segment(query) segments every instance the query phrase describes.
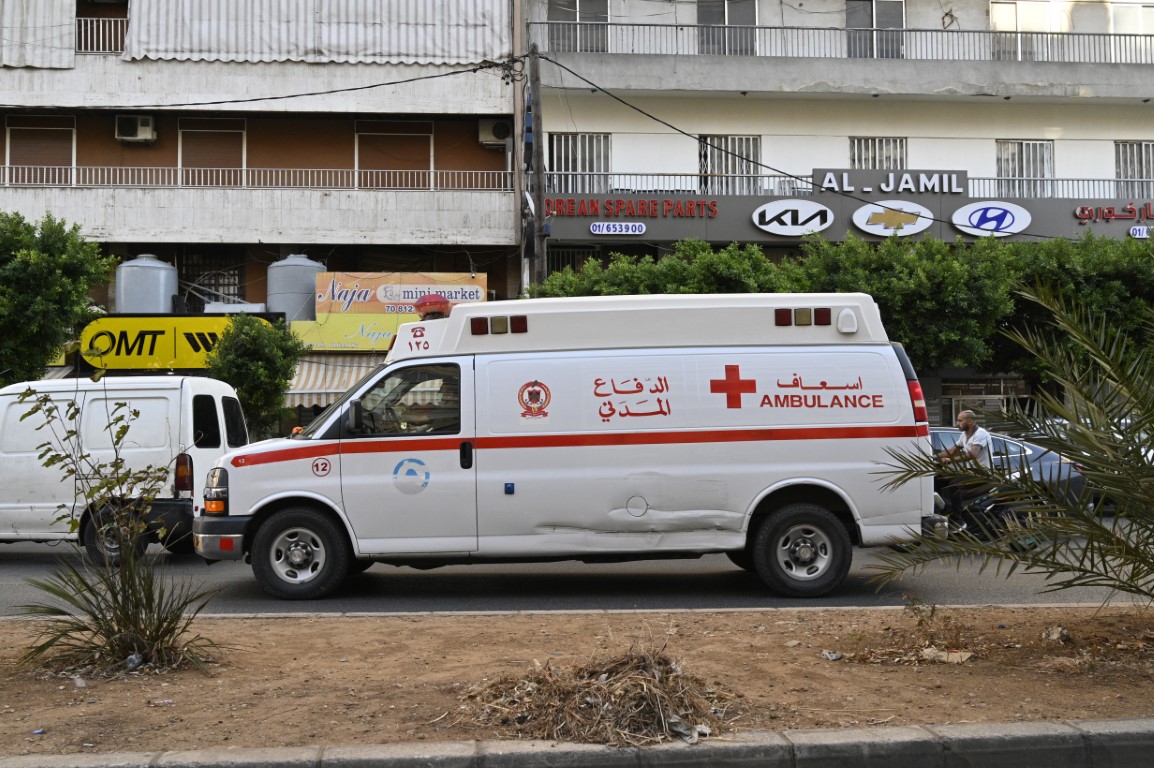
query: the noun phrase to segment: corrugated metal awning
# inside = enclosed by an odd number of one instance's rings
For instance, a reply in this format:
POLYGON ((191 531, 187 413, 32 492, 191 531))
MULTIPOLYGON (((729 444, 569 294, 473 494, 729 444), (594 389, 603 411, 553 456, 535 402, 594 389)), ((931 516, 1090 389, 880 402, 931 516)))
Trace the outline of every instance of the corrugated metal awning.
POLYGON ((512 55, 511 3, 481 0, 291 0, 133 0, 123 59, 128 60, 154 59, 204 61, 398 64, 473 64, 504 59, 512 55))
POLYGON ((64 366, 51 366, 46 368, 42 376, 43 380, 54 379, 60 379, 72 377, 75 373, 73 365, 66 365, 64 366))
POLYGON ((383 362, 383 355, 371 353, 323 353, 317 352, 302 357, 298 362, 296 373, 286 396, 286 406, 293 408, 300 406, 308 407, 329 405, 362 377, 383 362))

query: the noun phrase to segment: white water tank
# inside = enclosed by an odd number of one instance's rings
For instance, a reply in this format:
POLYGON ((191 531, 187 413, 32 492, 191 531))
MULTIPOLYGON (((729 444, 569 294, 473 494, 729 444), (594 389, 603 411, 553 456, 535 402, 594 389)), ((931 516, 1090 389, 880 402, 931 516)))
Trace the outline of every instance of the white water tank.
POLYGON ((269 312, 284 313, 286 322, 297 320, 311 321, 316 319, 315 301, 316 275, 326 269, 323 265, 301 254, 292 254, 270 265, 267 272, 267 306, 269 312))
POLYGON ((116 269, 116 311, 121 314, 133 314, 156 313, 171 314, 173 310, 173 297, 179 292, 178 271, 176 267, 160 260, 153 254, 140 254, 136 258, 122 262, 116 269))

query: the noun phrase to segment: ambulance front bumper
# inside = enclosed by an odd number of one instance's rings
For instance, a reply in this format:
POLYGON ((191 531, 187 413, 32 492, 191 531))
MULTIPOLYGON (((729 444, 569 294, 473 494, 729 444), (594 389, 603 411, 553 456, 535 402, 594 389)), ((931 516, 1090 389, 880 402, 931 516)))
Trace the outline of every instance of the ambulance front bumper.
POLYGON ((250 517, 219 517, 201 516, 193 520, 193 542, 196 553, 209 561, 228 560, 239 560, 244 558, 244 540, 245 530, 250 521, 250 517))

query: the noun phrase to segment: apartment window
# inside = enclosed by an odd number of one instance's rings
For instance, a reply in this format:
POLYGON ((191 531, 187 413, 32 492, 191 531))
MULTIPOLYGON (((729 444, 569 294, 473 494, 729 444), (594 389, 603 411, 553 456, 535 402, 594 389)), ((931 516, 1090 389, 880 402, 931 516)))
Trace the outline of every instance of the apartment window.
POLYGON ((903 32, 905 25, 905 0, 846 0, 847 53, 852 58, 903 58, 903 32))
POLYGON ((567 247, 563 246, 557 247, 550 246, 547 250, 546 264, 547 274, 561 271, 568 268, 578 272, 590 258, 601 263, 603 258, 598 248, 594 246, 584 247, 567 247))
POLYGON ((759 195, 761 185, 760 162, 760 138, 753 136, 738 136, 702 135, 699 141, 699 156, 702 194, 759 195))
POLYGON ((602 193, 609 191, 610 134, 570 133, 552 133, 549 137, 549 148, 548 167, 550 171, 549 192, 577 194, 602 193))
POLYGON ((608 52, 608 29, 609 13, 608 0, 549 0, 548 15, 549 27, 549 46, 552 51, 594 52, 608 52))
POLYGON ((212 246, 205 246, 196 253, 185 253, 177 258, 178 276, 181 287, 181 297, 188 312, 199 313, 204 311, 205 304, 214 302, 237 303, 245 301, 243 273, 246 256, 242 253, 230 253, 226 246, 218 250, 212 246))
POLYGON ((852 169, 892 169, 899 170, 907 168, 907 150, 905 138, 883 137, 850 137, 850 160, 852 169))
POLYGON ((1019 2, 992 2, 990 6, 991 27, 997 33, 993 39, 993 55, 995 60, 1014 61, 1043 61, 1051 59, 1050 46, 1059 42, 1050 33, 1069 31, 1066 12, 1055 4, 1033 0, 1023 0, 1019 2))
POLYGON ((182 183, 187 186, 243 186, 245 162, 245 128, 243 119, 188 119, 180 122, 180 162, 182 183))
POLYGON ((356 125, 356 150, 358 186, 364 188, 409 189, 431 189, 433 184, 433 123, 426 121, 358 121, 356 125))
POLYGON ((734 55, 756 55, 756 35, 757 13, 756 0, 698 0, 697 5, 699 52, 703 54, 734 55))
POLYGON ((1110 10, 1111 30, 1116 37, 1111 42, 1115 63, 1124 63, 1149 64, 1154 53, 1154 5, 1145 5, 1112 3, 1107 6, 1110 10))
POLYGON ((74 148, 74 120, 70 117, 41 117, 9 116, 6 122, 8 179, 11 184, 66 186, 73 184, 74 148))
POLYGON ((1115 145, 1117 192, 1118 197, 1133 198, 1154 198, 1154 142, 1126 141, 1116 141, 1115 145))
POLYGON ((1053 161, 1053 142, 1046 140, 1041 141, 1025 140, 998 140, 996 144, 998 185, 999 195, 1011 197, 1052 197, 1053 161))

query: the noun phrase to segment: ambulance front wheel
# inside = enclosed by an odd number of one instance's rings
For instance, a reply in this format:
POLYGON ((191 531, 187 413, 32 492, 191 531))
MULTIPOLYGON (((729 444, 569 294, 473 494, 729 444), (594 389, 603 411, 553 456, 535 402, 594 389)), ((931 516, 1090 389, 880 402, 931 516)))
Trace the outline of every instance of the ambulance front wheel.
POLYGON ((756 532, 752 547, 752 558, 757 574, 764 584, 778 594, 789 597, 816 597, 826 594, 841 584, 848 572, 852 558, 852 543, 844 526, 829 510, 814 504, 799 503, 788 505, 768 516, 756 532))
POLYGON ((267 593, 282 599, 314 599, 326 596, 342 584, 350 572, 351 557, 344 533, 333 519, 317 511, 306 508, 288 508, 274 514, 260 526, 255 536, 251 553, 252 569, 257 580, 267 593))

